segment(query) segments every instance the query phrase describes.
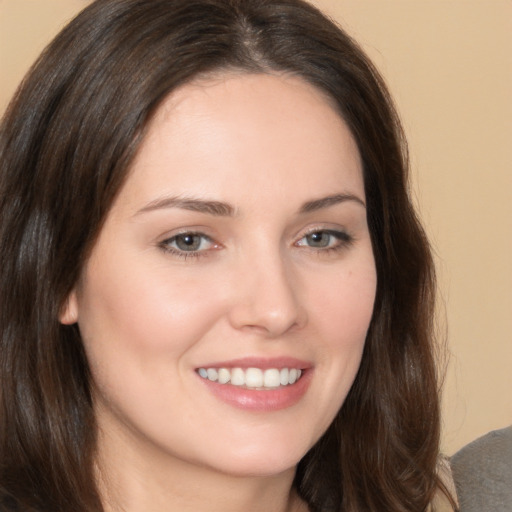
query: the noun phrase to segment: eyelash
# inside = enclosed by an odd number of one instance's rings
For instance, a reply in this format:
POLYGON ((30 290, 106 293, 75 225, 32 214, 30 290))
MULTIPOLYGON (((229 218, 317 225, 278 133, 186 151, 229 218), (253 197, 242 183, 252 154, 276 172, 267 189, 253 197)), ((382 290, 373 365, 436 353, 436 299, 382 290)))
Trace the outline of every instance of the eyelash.
POLYGON ((177 240, 186 238, 187 237, 200 237, 204 241, 210 242, 214 248, 216 245, 211 238, 203 233, 190 231, 191 232, 183 232, 166 239, 159 243, 159 246, 164 252, 183 259, 203 257, 208 249, 187 251, 179 248, 171 247, 171 243, 176 243, 177 240))
MULTIPOLYGON (((293 244, 297 247, 305 247, 320 254, 325 254, 340 251, 352 245, 354 239, 351 235, 344 231, 328 229, 313 229, 302 236, 298 241, 293 244), (337 243, 334 245, 326 247, 316 247, 299 243, 309 237, 319 234, 322 235, 327 235, 336 239, 337 243)), ((187 250, 180 249, 179 247, 172 247, 171 244, 175 244, 179 239, 184 239, 187 237, 201 237, 200 245, 205 241, 212 245, 213 250, 219 247, 212 239, 203 233, 191 231, 180 233, 164 240, 158 244, 161 250, 172 255, 183 259, 205 257, 211 249, 187 250)))
POLYGON ((303 235, 299 241, 294 244, 298 247, 304 246, 321 254, 336 252, 343 250, 353 244, 354 238, 350 234, 345 231, 328 229, 313 229, 303 235), (335 245, 326 247, 315 247, 299 244, 300 241, 317 234, 327 235, 336 239, 335 245))

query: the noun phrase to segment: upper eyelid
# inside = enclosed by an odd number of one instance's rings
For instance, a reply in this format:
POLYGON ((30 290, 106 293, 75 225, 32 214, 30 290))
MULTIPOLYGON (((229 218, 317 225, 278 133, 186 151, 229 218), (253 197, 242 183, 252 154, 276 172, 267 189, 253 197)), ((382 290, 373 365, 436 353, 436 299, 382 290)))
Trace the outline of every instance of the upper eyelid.
POLYGON ((346 239, 346 241, 350 240, 350 241, 354 240, 354 236, 350 234, 347 230, 341 229, 335 229, 328 228, 324 229, 313 229, 304 233, 296 239, 299 241, 308 236, 317 233, 326 233, 332 236, 334 236, 341 240, 346 239))
POLYGON ((167 231, 166 233, 158 237, 157 243, 161 243, 167 241, 180 236, 188 235, 192 235, 201 236, 213 241, 216 237, 205 232, 207 231, 204 227, 192 228, 186 227, 188 228, 179 228, 172 230, 167 231))
POLYGON ((305 236, 312 233, 320 232, 341 233, 346 233, 349 231, 345 228, 341 227, 335 227, 325 226, 319 225, 321 226, 315 226, 308 228, 303 232, 302 236, 305 236))
MULTIPOLYGON (((200 225, 194 226, 186 226, 168 230, 167 232, 157 237, 155 241, 158 244, 166 242, 176 237, 186 235, 195 235, 200 236, 218 245, 224 245, 219 240, 225 237, 216 230, 208 226, 200 225)), ((354 229, 335 222, 321 222, 317 223, 312 223, 308 226, 303 226, 302 228, 295 230, 295 234, 290 233, 290 238, 296 241, 310 234, 317 232, 328 232, 334 235, 337 234, 354 238, 354 229)), ((232 238, 235 233, 231 233, 227 238, 232 238)))
POLYGON ((334 235, 337 234, 347 236, 353 238, 350 230, 344 227, 338 226, 335 227, 318 225, 317 226, 313 226, 304 230, 299 231, 295 237, 296 240, 300 240, 304 237, 314 233, 323 232, 330 233, 334 235))
POLYGON ((183 230, 175 233, 173 233, 169 235, 165 235, 163 241, 175 238, 181 236, 191 235, 194 236, 200 236, 206 238, 211 239, 211 236, 201 231, 191 230, 183 230))

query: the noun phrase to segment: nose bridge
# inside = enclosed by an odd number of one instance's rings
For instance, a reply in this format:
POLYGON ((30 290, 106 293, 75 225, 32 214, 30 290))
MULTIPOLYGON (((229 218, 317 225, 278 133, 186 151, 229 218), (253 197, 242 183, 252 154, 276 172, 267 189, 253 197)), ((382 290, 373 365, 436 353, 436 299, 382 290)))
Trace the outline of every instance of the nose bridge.
POLYGON ((269 336, 273 337, 281 335, 293 327, 301 327, 305 321, 305 312, 298 293, 299 283, 292 264, 280 248, 259 247, 259 250, 243 255, 238 261, 234 286, 236 290, 234 301, 230 314, 233 325, 238 328, 250 328, 262 330, 269 336))

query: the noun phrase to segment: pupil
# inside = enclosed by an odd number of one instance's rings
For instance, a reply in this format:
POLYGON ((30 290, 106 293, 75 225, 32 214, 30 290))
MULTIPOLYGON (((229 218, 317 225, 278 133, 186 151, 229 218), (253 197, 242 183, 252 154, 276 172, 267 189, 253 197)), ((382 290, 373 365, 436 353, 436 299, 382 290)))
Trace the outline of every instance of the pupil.
POLYGON ((309 237, 309 241, 311 245, 318 247, 324 247, 328 245, 329 241, 329 236, 327 233, 323 232, 319 232, 315 233, 312 233, 309 237))
POLYGON ((185 250, 195 250, 199 248, 200 242, 200 237, 196 235, 182 235, 176 239, 176 244, 180 249, 185 250))

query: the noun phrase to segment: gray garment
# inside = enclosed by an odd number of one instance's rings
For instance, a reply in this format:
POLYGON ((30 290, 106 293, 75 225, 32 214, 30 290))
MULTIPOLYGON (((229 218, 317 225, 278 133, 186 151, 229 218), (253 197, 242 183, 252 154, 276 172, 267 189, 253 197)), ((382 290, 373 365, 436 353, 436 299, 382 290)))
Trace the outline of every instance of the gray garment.
POLYGON ((512 512, 512 426, 499 430, 493 431, 467 445, 455 454, 450 461, 460 506, 460 512, 512 512))

